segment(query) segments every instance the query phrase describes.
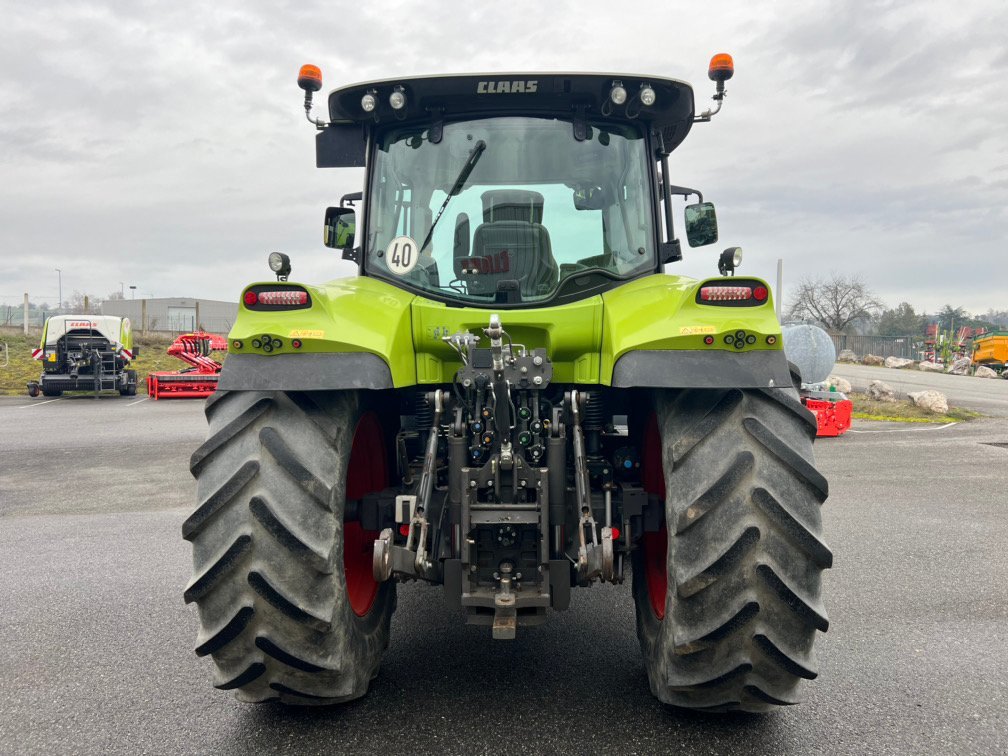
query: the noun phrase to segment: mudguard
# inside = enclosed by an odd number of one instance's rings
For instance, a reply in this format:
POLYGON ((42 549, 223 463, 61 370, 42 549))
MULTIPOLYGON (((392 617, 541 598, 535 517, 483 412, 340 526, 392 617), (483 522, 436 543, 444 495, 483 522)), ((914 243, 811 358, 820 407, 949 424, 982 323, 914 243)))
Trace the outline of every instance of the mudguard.
POLYGON ((226 360, 218 382, 218 388, 224 390, 276 390, 301 391, 393 388, 392 376, 388 364, 374 353, 341 353, 264 356, 260 355, 233 355, 226 360))

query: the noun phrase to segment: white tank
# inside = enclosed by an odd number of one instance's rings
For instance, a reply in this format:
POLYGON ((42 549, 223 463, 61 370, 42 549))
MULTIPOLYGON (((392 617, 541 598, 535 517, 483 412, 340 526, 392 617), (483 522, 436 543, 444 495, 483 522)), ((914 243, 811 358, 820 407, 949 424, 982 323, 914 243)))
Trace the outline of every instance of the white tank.
POLYGON ((832 339, 823 329, 812 325, 794 325, 782 327, 783 346, 786 358, 797 367, 801 374, 803 383, 808 384, 820 383, 829 376, 835 364, 836 352, 832 339))

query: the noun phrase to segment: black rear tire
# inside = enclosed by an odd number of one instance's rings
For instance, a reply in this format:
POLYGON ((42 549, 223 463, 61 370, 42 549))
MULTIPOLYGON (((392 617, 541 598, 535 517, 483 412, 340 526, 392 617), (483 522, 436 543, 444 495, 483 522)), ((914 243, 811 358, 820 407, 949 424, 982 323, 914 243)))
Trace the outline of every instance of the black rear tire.
POLYGON ((828 620, 820 598, 822 571, 832 565, 832 553, 822 541, 820 505, 828 495, 828 482, 815 470, 812 446, 817 423, 790 390, 690 390, 655 393, 654 413, 644 432, 644 481, 649 491, 665 498, 665 527, 658 533, 644 533, 633 556, 633 582, 638 630, 651 690, 665 704, 711 711, 766 711, 797 702, 800 682, 818 675, 813 646, 816 630, 827 631, 828 620))
POLYGON ((210 429, 207 441, 192 455, 191 470, 196 479, 198 508, 183 524, 183 537, 193 543, 194 574, 183 596, 198 605, 201 628, 195 653, 211 656, 215 664, 214 685, 220 689, 234 689, 240 701, 257 702, 275 699, 298 705, 331 704, 364 696, 389 640, 389 626, 396 599, 394 582, 375 583, 370 576, 370 550, 375 534, 365 534, 356 521, 343 522, 347 493, 354 499, 388 485, 387 449, 376 414, 369 411, 364 392, 305 393, 216 391, 205 403, 210 429))

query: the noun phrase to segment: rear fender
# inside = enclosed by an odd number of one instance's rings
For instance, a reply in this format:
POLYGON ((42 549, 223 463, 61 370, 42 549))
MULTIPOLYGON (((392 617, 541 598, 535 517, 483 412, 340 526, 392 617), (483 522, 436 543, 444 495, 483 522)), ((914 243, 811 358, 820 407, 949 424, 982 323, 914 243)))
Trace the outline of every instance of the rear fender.
MULTIPOLYGON (((375 279, 356 277, 314 286, 290 282, 289 287, 306 290, 310 299, 309 306, 289 309, 249 307, 241 298, 235 324, 228 336, 228 356, 223 365, 218 385, 221 390, 275 390, 308 391, 363 389, 386 389, 414 385, 416 381, 416 365, 412 340, 410 305, 415 296, 375 279)), ((283 287, 276 282, 262 282, 245 288, 283 287)))

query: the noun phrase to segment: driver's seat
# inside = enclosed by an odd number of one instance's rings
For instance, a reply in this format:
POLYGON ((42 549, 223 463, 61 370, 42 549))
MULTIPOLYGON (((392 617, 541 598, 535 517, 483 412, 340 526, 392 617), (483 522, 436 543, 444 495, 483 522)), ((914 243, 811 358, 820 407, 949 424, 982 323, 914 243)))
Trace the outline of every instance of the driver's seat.
POLYGON ((548 232, 541 222, 544 199, 539 192, 521 190, 490 190, 482 194, 483 222, 475 231, 470 255, 463 259, 461 279, 466 282, 469 293, 480 295, 494 295, 501 280, 517 280, 522 296, 539 296, 549 293, 555 286, 559 277, 559 268, 553 256, 548 232))

